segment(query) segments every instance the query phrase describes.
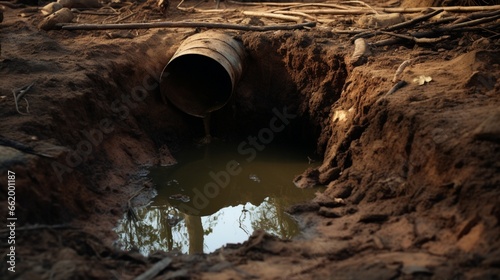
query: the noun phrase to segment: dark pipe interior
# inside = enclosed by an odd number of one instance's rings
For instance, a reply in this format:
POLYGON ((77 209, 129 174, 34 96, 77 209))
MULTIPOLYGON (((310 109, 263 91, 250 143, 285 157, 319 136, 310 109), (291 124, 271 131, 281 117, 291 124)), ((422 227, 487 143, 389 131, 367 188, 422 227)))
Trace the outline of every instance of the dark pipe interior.
POLYGON ((231 96, 232 90, 232 83, 231 78, 224 67, 215 60, 206 56, 195 54, 188 54, 176 58, 167 65, 163 71, 161 79, 161 90, 163 95, 178 108, 187 113, 194 116, 203 117, 212 111, 219 109, 225 105, 231 96))

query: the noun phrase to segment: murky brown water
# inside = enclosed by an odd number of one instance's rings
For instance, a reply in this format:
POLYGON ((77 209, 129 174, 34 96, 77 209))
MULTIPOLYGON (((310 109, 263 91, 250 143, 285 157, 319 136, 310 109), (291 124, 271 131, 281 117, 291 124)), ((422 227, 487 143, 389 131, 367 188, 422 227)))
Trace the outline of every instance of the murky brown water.
POLYGON ((251 149, 249 145, 241 146, 224 143, 213 143, 206 147, 194 148, 177 155, 178 164, 170 167, 154 167, 150 169, 150 175, 158 194, 148 206, 137 209, 140 221, 135 223, 125 217, 116 228, 119 238, 117 243, 123 249, 137 248, 142 254, 146 255, 157 250, 178 250, 184 253, 211 252, 228 243, 239 243, 245 241, 254 230, 261 229, 285 239, 292 238, 300 232, 293 218, 284 212, 287 206, 314 198, 315 189, 304 190, 296 188, 292 182, 293 178, 310 166, 306 153, 295 148, 281 147, 266 147, 262 151, 251 149))

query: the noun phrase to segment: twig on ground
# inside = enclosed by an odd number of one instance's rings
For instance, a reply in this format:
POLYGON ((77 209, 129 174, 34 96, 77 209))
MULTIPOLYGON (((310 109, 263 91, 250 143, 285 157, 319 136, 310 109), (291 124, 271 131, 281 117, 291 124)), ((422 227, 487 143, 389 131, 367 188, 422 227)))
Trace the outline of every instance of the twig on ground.
POLYGON ((91 11, 87 10, 83 11, 72 7, 71 12, 76 13, 83 14, 92 15, 107 16, 118 15, 121 13, 116 12, 110 13, 105 12, 91 11))
MULTIPOLYGON (((428 19, 444 11, 442 10, 437 10, 428 14, 414 18, 414 19, 386 27, 387 28, 379 29, 382 31, 393 31, 407 27, 409 27, 428 19)), ((356 35, 351 38, 351 42, 359 38, 369 38, 381 33, 377 30, 368 30, 370 31, 363 32, 356 35)))
POLYGON ((290 21, 294 21, 299 23, 304 21, 299 17, 286 15, 263 12, 246 11, 242 11, 243 16, 244 15, 251 16, 264 17, 278 19, 290 21))
POLYGON ((347 10, 337 9, 314 9, 310 10, 300 10, 301 12, 309 14, 319 14, 340 15, 357 15, 372 14, 376 13, 374 11, 367 9, 351 9, 347 10))
POLYGON ((449 35, 445 35, 440 37, 432 38, 420 38, 412 36, 394 33, 392 32, 382 31, 377 32, 380 34, 384 34, 400 38, 405 39, 410 41, 414 41, 415 43, 420 44, 435 43, 441 41, 450 37, 449 35))
POLYGON ((412 19, 401 23, 390 26, 389 26, 383 30, 385 31, 392 31, 412 26, 416 24, 431 18, 443 12, 443 11, 444 10, 440 9, 429 13, 412 19))
POLYGON ((435 10, 440 9, 445 11, 458 13, 463 12, 473 12, 493 10, 500 10, 500 5, 495 5, 491 6, 460 6, 438 7, 429 7, 407 8, 375 8, 378 12, 395 13, 417 13, 422 12, 430 8, 435 10))
POLYGON ((385 94, 385 96, 392 95, 394 93, 398 90, 407 85, 407 82, 403 80, 398 82, 385 94))
POLYGON ((473 26, 489 22, 496 20, 500 18, 500 10, 496 15, 482 18, 477 19, 459 23, 457 24, 453 24, 447 27, 444 27, 444 29, 455 29, 460 28, 473 26))
POLYGON ((362 1, 357 1, 351 0, 353 1, 342 1, 342 3, 357 3, 362 5, 368 8, 374 12, 376 14, 380 14, 376 10, 366 3, 362 1))
POLYGON ((19 109, 19 105, 18 103, 21 98, 29 91, 34 84, 34 82, 30 84, 19 89, 16 89, 12 90, 12 91, 14 98, 15 106, 18 113, 22 115, 28 115, 29 113, 29 104, 26 98, 24 98, 27 104, 26 111, 27 109, 27 113, 21 112, 19 109))
POLYGON ((308 4, 303 4, 293 5, 285 7, 276 8, 268 11, 269 12, 273 12, 298 8, 307 7, 323 7, 334 8, 344 10, 348 10, 351 8, 335 4, 317 3, 306 3, 308 4))
POLYGON ((317 21, 317 18, 313 16, 309 15, 308 14, 296 11, 280 11, 274 14, 292 15, 302 16, 303 17, 309 19, 313 21, 317 21))
POLYGON ((481 18, 487 17, 494 16, 500 13, 500 10, 493 10, 495 11, 479 12, 473 13, 464 17, 462 17, 453 22, 455 24, 459 23, 476 19, 481 18))
POLYGON ((411 64, 412 60, 410 59, 411 60, 406 60, 402 63, 400 65, 396 71, 392 80, 392 82, 396 82, 400 80, 400 77, 403 72, 405 69, 405 68, 411 64))
POLYGON ((38 156, 46 158, 53 158, 55 157, 47 154, 45 154, 36 152, 33 148, 26 145, 22 143, 9 139, 0 136, 0 145, 13 148, 22 152, 38 156))
POLYGON ((152 23, 136 23, 114 24, 58 24, 55 26, 65 30, 95 30, 118 29, 139 29, 162 28, 202 28, 223 29, 227 29, 249 31, 259 31, 282 30, 289 30, 300 29, 308 27, 315 27, 317 22, 311 22, 289 25, 280 25, 258 26, 249 26, 234 24, 215 23, 203 22, 154 22, 152 23))

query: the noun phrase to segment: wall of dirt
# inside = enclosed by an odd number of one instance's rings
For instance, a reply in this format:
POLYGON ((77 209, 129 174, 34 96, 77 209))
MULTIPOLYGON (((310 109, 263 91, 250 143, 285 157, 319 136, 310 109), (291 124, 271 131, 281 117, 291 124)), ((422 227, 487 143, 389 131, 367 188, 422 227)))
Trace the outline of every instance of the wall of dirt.
MULTIPOLYGON (((498 187, 500 182, 498 158, 500 150, 498 145, 499 101, 499 83, 495 82, 499 72, 498 51, 473 50, 464 54, 458 54, 449 60, 431 60, 424 56, 406 73, 407 77, 425 74, 433 77, 433 81, 426 86, 411 84, 390 96, 384 95, 392 86, 393 67, 380 66, 380 71, 373 71, 373 67, 363 66, 354 69, 347 80, 341 98, 331 109, 329 132, 331 136, 323 165, 319 168, 321 181, 329 185, 324 194, 333 198, 343 198, 351 205, 368 209, 372 213, 387 215, 388 219, 404 216, 416 224, 431 224, 433 228, 414 232, 412 239, 422 247, 437 254, 453 254, 457 244, 462 251, 480 253, 494 251, 500 240, 496 235, 499 226, 498 187)), ((384 237, 386 242, 395 237, 393 232, 384 237)))

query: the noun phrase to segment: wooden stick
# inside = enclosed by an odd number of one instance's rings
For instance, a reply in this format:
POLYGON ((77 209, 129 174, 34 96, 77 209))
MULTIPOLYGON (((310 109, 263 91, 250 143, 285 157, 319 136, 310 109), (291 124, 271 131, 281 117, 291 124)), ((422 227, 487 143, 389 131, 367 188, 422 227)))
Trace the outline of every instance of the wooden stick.
POLYGON ((411 26, 412 26, 420 22, 424 21, 433 17, 443 12, 443 10, 439 9, 424 15, 411 19, 411 20, 396 24, 389 26, 386 28, 384 28, 384 31, 393 31, 399 29, 405 28, 411 26))
POLYGON ((357 1, 354 0, 350 1, 343 1, 343 3, 357 3, 362 5, 368 8, 373 11, 374 11, 375 14, 379 14, 376 10, 369 5, 362 1, 357 1))
POLYGON ((276 14, 272 13, 262 12, 246 11, 242 11, 242 14, 249 16, 253 16, 262 17, 272 18, 290 21, 301 22, 302 22, 302 19, 300 17, 285 15, 276 14))
POLYGON ((214 23, 204 22, 155 22, 151 23, 136 23, 114 24, 59 24, 55 26, 67 30, 96 30, 119 29, 139 29, 162 28, 202 28, 227 29, 249 31, 260 31, 283 30, 289 30, 300 29, 308 27, 315 27, 317 22, 310 22, 291 25, 280 25, 258 26, 248 26, 233 24, 214 23))
POLYGON ((454 23, 455 24, 467 21, 476 19, 481 18, 497 15, 499 12, 500 14, 500 10, 497 10, 493 11, 481 12, 473 13, 471 14, 461 18, 457 19, 456 20, 454 23))
POLYGON ((411 41, 413 41, 418 44, 423 43, 427 44, 428 43, 435 43, 445 39, 448 39, 450 36, 447 35, 435 38, 420 38, 412 36, 400 34, 389 32, 384 31, 380 31, 380 33, 404 39, 411 41))
POLYGON ((389 13, 417 13, 422 12, 430 8, 435 10, 439 9, 443 9, 444 11, 460 13, 461 12, 474 12, 492 10, 500 10, 500 5, 494 5, 492 6, 466 6, 468 7, 460 6, 438 7, 431 7, 409 8, 374 8, 378 11, 389 13))
POLYGON ((108 16, 119 15, 121 14, 116 12, 110 13, 94 11, 84 10, 83 11, 78 9, 73 8, 72 10, 71 8, 71 12, 82 14, 95 15, 104 16, 108 16))
POLYGON ((158 274, 171 264, 172 260, 169 256, 156 263, 149 269, 134 279, 137 280, 150 280, 157 276, 158 274))
POLYGON ((371 30, 363 29, 346 30, 338 29, 332 29, 331 32, 338 34, 348 34, 353 35, 362 33, 370 31, 371 30))
POLYGON ((301 5, 305 3, 295 2, 285 2, 287 3, 281 2, 244 2, 229 0, 228 3, 247 6, 276 6, 280 7, 285 6, 301 5))
POLYGON ((299 11, 304 13, 311 14, 319 14, 340 15, 356 15, 371 14, 375 14, 375 11, 367 9, 352 9, 348 10, 334 9, 314 9, 312 10, 301 10, 299 11))
MULTIPOLYGON (((492 32, 491 30, 497 29, 500 25, 494 24, 493 26, 475 27, 465 27, 457 28, 453 26, 445 28, 439 28, 432 30, 423 31, 415 32, 408 35, 418 39, 424 42, 431 39, 426 37, 434 37, 438 34, 453 32, 457 33, 458 32, 476 32, 487 31, 492 32)), ((398 43, 403 39, 400 35, 398 38, 385 39, 375 42, 370 45, 377 47, 391 45, 398 43)), ((439 40, 443 38, 437 38, 439 40)))
MULTIPOLYGON (((12 90, 13 96, 14 96, 15 106, 18 113, 22 115, 29 115, 29 112, 25 113, 21 112, 18 105, 21 98, 24 95, 31 89, 35 82, 32 82, 32 83, 21 88, 12 90)), ((27 99, 24 100, 27 102, 27 99)))
MULTIPOLYGON (((417 17, 408 21, 389 26, 385 28, 381 29, 381 31, 393 31, 399 29, 400 29, 411 26, 428 19, 444 11, 442 10, 437 10, 422 16, 417 17)), ((351 40, 352 41, 356 40, 358 38, 367 38, 372 37, 380 33, 375 30, 371 30, 366 32, 360 33, 352 37, 351 40)))
POLYGON ((292 5, 290 6, 277 8, 269 11, 270 12, 274 12, 278 11, 287 10, 294 8, 309 7, 326 7, 340 9, 345 10, 349 10, 349 8, 344 6, 334 4, 314 3, 308 3, 306 4, 292 5))
POLYGON ((305 13, 294 11, 280 11, 276 13, 278 14, 291 15, 303 16, 302 17, 309 19, 313 21, 317 21, 317 18, 313 16, 309 15, 305 13))
POLYGON ((500 14, 496 14, 498 15, 483 18, 472 20, 456 24, 451 25, 447 28, 454 29, 473 26, 489 22, 496 20, 500 18, 500 14))

